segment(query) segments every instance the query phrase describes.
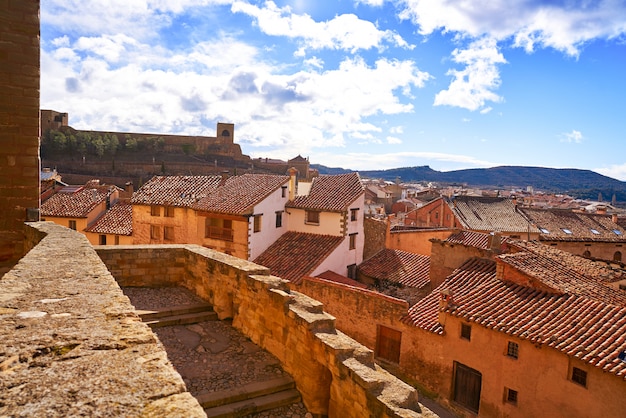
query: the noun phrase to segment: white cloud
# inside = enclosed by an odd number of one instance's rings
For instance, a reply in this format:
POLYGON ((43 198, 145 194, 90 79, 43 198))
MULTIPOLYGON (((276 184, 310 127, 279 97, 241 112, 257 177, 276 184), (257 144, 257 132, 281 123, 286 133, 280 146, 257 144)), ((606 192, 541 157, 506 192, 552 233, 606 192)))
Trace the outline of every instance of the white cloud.
POLYGON ((435 96, 434 105, 438 106, 443 105, 458 106, 472 111, 482 109, 487 101, 499 102, 503 99, 492 91, 500 86, 500 75, 497 65, 507 62, 498 50, 495 40, 490 38, 484 38, 473 42, 466 50, 456 49, 452 52, 454 62, 465 65, 464 70, 449 70, 447 74, 452 76, 453 80, 447 90, 442 90, 435 96))
POLYGON ((500 40, 512 39, 515 46, 519 46, 531 51, 537 47, 550 47, 575 56, 586 41, 598 38, 610 39, 618 37, 625 33, 624 17, 626 13, 626 6, 624 2, 611 0, 547 2, 528 0, 496 0, 484 1, 462 0, 402 0, 400 16, 404 19, 409 19, 417 25, 421 34, 428 35, 439 30, 443 32, 454 32, 475 38, 486 36, 500 40))
POLYGON ((266 34, 273 36, 283 36, 299 40, 302 44, 296 55, 304 56, 307 50, 334 49, 350 51, 354 53, 362 49, 383 48, 384 41, 403 48, 413 48, 395 32, 387 30, 379 30, 372 22, 360 19, 355 14, 345 14, 339 15, 326 22, 316 22, 307 14, 293 14, 290 7, 279 8, 273 1, 266 1, 263 8, 243 1, 235 1, 232 6, 232 11, 236 13, 243 13, 254 18, 260 30, 266 34))
POLYGON ((626 163, 619 165, 612 165, 608 167, 599 168, 592 170, 609 177, 623 181, 626 181, 626 163))
POLYGON ((576 130, 572 130, 571 132, 567 133, 563 133, 561 136, 561 142, 572 143, 582 143, 584 138, 582 133, 581 132, 576 130))
POLYGON ((402 134, 404 133, 404 129, 403 126, 393 126, 395 127, 390 127, 389 132, 393 134, 402 134))
POLYGON ((390 144, 402 144, 403 142, 400 138, 389 136, 386 139, 387 143, 390 144))

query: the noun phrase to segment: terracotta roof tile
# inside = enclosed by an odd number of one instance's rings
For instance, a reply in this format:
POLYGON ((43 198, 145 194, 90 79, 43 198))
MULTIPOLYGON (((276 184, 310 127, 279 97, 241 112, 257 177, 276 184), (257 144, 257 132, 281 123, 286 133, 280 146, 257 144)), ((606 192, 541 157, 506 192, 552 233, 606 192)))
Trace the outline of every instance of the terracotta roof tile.
POLYGON ((526 233, 530 230, 531 233, 538 233, 537 228, 533 227, 517 209, 512 200, 505 198, 459 196, 454 198, 451 202, 451 207, 457 218, 460 221, 464 228, 476 231, 485 231, 508 232, 526 233))
POLYGON ((490 249, 490 234, 471 231, 463 230, 452 235, 445 240, 446 242, 460 244, 468 246, 473 247, 484 249, 490 249))
POLYGON ((83 186, 67 186, 51 196, 41 204, 40 212, 42 216, 82 218, 86 218, 95 207, 104 202, 116 187, 114 186, 97 186, 88 187, 89 185, 83 186))
POLYGON ((343 241, 343 237, 339 236, 321 235, 289 231, 284 234, 277 240, 265 251, 253 261, 258 264, 270 268, 271 274, 296 283, 300 282, 304 276, 310 276, 314 269, 332 253, 338 246, 343 241))
POLYGON ((251 213, 254 205, 258 204, 270 194, 282 186, 289 182, 289 176, 256 174, 245 174, 240 176, 236 176, 228 178, 224 185, 221 185, 201 200, 192 206, 194 209, 212 212, 232 214, 244 214, 251 213))
POLYGON ((158 205, 182 207, 189 207, 201 199, 207 196, 216 189, 222 179, 222 176, 154 176, 133 194, 131 201, 132 204, 145 205, 158 205))
POLYGON ((128 236, 132 235, 132 206, 127 202, 119 202, 108 210, 90 226, 85 230, 88 232, 103 234, 123 235, 128 236))
POLYGON ((443 326, 438 322, 439 304, 441 290, 446 289, 450 290, 453 294, 455 298, 468 294, 474 288, 487 279, 491 280, 495 280, 496 274, 496 263, 491 260, 476 258, 472 258, 466 262, 452 273, 446 280, 423 299, 411 306, 406 317, 402 318, 402 322, 439 334, 443 334, 443 326))
POLYGON ((526 215, 541 231, 540 239, 550 241, 577 241, 626 242, 626 230, 621 226, 613 222, 610 215, 605 215, 576 212, 570 210, 556 209, 537 209, 525 208, 521 209, 526 215))
POLYGON ((407 287, 422 288, 430 283, 429 273, 430 271, 430 257, 399 250, 385 249, 379 252, 361 264, 358 268, 361 273, 378 280, 388 280, 395 283, 399 283, 407 287))
POLYGON ((358 173, 350 173, 348 174, 319 176, 314 178, 311 187, 309 194, 305 196, 298 196, 292 201, 285 206, 296 208, 316 210, 337 211, 344 211, 348 209, 349 205, 365 192, 358 173))

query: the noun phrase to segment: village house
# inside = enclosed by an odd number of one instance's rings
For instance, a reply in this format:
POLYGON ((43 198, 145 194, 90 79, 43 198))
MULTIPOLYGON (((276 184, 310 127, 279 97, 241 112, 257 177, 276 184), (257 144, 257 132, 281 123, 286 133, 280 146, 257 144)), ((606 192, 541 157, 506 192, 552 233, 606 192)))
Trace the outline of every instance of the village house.
POLYGON ((63 186, 59 188, 55 188, 54 193, 41 202, 40 214, 43 220, 47 220, 80 232, 82 233, 118 201, 121 189, 113 185, 101 185, 99 180, 91 180, 84 185, 76 186, 63 186))
POLYGON ((133 243, 132 230, 132 207, 128 201, 119 201, 97 219, 83 231, 84 234, 92 245, 129 245, 133 243))
POLYGON ((623 261, 626 244, 626 230, 618 224, 618 218, 616 214, 611 215, 559 209, 545 209, 521 208, 521 212, 540 230, 539 241, 543 243, 571 253, 590 258, 594 258, 619 262, 623 261))
POLYGON ((288 232, 279 238, 265 251, 252 261, 270 268, 273 274, 297 282, 304 276, 318 274, 328 270, 352 278, 356 278, 356 266, 362 262, 364 242, 363 212, 364 204, 364 191, 358 172, 348 174, 319 176, 314 178, 310 184, 299 182, 297 195, 293 194, 285 206, 285 211, 288 217, 288 232))

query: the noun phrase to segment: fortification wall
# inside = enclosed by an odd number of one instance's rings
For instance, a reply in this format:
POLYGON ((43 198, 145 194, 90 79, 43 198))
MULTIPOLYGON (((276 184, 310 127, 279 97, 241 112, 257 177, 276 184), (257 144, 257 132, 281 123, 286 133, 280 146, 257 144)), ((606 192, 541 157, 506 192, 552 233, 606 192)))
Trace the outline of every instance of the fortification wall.
POLYGON ((148 326, 141 322, 130 303, 87 240, 82 234, 49 222, 38 222, 26 227, 26 247, 31 250, 0 281, 0 416, 25 417, 108 416, 141 417, 202 417, 206 416, 196 399, 189 394, 182 379, 170 363, 164 350, 148 326))
POLYGON ((164 246, 108 246, 96 247, 97 252, 119 282, 125 286, 153 284, 167 285, 182 284, 210 302, 221 319, 232 318, 233 324, 254 342, 270 352, 280 360, 285 370, 292 375, 307 407, 312 413, 334 417, 404 417, 435 416, 418 402, 416 391, 375 364, 372 351, 336 329, 335 318, 324 312, 321 303, 301 293, 290 291, 285 280, 270 275, 268 269, 250 262, 195 245, 170 245, 164 246))

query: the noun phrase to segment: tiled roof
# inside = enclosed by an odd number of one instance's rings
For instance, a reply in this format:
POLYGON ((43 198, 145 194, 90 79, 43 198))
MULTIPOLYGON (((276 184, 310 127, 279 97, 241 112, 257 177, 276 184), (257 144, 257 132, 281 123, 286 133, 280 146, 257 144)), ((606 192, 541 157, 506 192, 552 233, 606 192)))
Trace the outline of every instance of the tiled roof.
POLYGON ((42 203, 40 209, 41 216, 77 218, 86 218, 95 207, 104 202, 115 188, 115 186, 100 186, 91 188, 80 186, 69 186, 62 189, 42 203))
POLYGON ((316 210, 337 211, 344 211, 348 209, 348 206, 365 192, 358 173, 347 173, 349 174, 319 176, 314 178, 308 195, 296 197, 293 201, 289 202, 286 206, 296 208, 316 210))
POLYGON ((254 205, 258 204, 270 194, 282 186, 289 182, 289 176, 256 174, 243 174, 245 175, 231 177, 223 184, 207 196, 192 206, 194 209, 212 212, 232 214, 244 214, 251 213, 254 205))
POLYGON ((339 236, 321 235, 289 231, 284 234, 277 240, 265 251, 253 261, 258 264, 270 268, 271 274, 298 284, 304 276, 310 276, 314 269, 332 253, 342 241, 343 237, 339 236))
POLYGON ((84 231, 102 234, 106 234, 123 235, 128 236, 132 235, 132 206, 127 202, 120 202, 108 210, 90 226, 84 231))
POLYGON ((461 244, 472 247, 483 249, 489 249, 490 241, 490 235, 486 233, 475 232, 473 231, 462 230, 448 237, 445 241, 450 243, 461 244))
POLYGON ((443 326, 438 322, 439 304, 441 290, 446 289, 450 290, 456 299, 471 292, 474 288, 487 279, 495 280, 496 274, 496 263, 491 260, 476 258, 472 258, 457 269, 426 297, 415 304, 411 306, 406 317, 402 318, 402 322, 439 334, 443 334, 443 326))
POLYGON ((451 202, 451 207, 455 215, 465 229, 480 231, 510 232, 523 233, 529 232, 534 233, 538 233, 537 228, 533 227, 517 209, 512 200, 505 198, 477 197, 460 196, 454 198, 451 202))
POLYGON ((361 264, 358 268, 361 273, 378 280, 387 280, 392 282, 399 283, 407 287, 420 288, 430 283, 430 257, 399 250, 385 249, 379 252, 361 264))
POLYGON ((222 176, 154 176, 133 194, 131 203, 142 205, 157 205, 183 207, 189 207, 215 190, 222 180, 222 176))
POLYGON ((338 283, 360 288, 365 289, 369 288, 366 285, 358 281, 339 274, 329 270, 317 275, 318 278, 336 283, 338 283))
POLYGON ((576 212, 570 210, 556 209, 536 209, 526 208, 522 210, 526 215, 541 231, 540 239, 545 240, 572 241, 598 241, 605 242, 626 241, 626 230, 621 226, 613 222, 610 215, 604 215, 576 212))
POLYGON ((626 363, 617 357, 626 349, 626 308, 609 304, 576 294, 552 294, 506 281, 495 279, 495 262, 479 259, 471 259, 458 269, 427 297, 411 307, 403 322, 437 333, 443 334, 443 327, 438 322, 440 292, 444 289, 451 290, 454 301, 443 309, 449 313, 493 330, 533 342, 538 345, 544 344, 616 375, 626 378, 626 363))
POLYGON ((617 279, 616 274, 621 279, 625 278, 623 271, 606 267, 602 268, 593 262, 555 249, 546 250, 541 248, 541 244, 528 244, 519 242, 519 246, 527 248, 527 250, 511 254, 504 254, 497 257, 498 261, 510 265, 527 276, 537 280, 543 290, 551 289, 551 292, 566 294, 582 295, 602 302, 626 307, 626 291, 609 288, 608 283, 617 279))

